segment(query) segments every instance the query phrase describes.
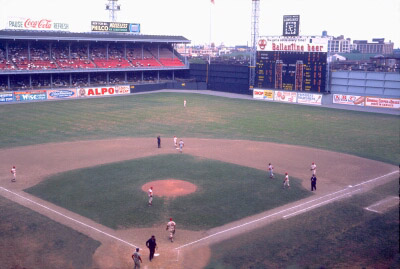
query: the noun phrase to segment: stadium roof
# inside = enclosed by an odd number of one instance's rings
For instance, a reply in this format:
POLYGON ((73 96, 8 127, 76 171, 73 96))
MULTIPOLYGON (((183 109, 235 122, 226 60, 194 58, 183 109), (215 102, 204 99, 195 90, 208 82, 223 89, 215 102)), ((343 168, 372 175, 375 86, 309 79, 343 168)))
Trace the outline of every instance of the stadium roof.
POLYGON ((111 42, 134 42, 141 43, 145 42, 156 43, 190 43, 190 40, 182 36, 147 35, 124 33, 100 32, 74 33, 76 32, 47 31, 37 31, 15 30, 0 30, 0 40, 43 40, 50 41, 48 40, 59 41, 104 41, 111 42))

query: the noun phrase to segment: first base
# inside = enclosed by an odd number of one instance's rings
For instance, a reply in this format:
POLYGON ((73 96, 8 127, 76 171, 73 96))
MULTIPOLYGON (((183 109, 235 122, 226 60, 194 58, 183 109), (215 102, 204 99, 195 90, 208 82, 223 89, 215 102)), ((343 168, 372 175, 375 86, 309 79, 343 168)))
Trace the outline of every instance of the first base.
POLYGON ((155 253, 154 256, 156 256, 156 257, 161 255, 159 253, 155 253))

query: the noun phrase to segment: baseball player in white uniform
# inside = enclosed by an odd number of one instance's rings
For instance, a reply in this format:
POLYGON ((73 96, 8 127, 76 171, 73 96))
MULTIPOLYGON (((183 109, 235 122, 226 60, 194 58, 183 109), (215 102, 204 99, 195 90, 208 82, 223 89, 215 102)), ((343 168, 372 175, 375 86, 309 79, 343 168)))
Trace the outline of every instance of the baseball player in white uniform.
POLYGON ((11 175, 12 173, 13 177, 11 181, 12 182, 16 182, 16 168, 14 165, 11 170, 11 175))
POLYGON ((268 168, 268 169, 270 176, 270 178, 274 178, 273 170, 274 168, 270 162, 268 168))
POLYGON ((187 103, 185 98, 184 101, 184 108, 186 108, 186 103, 187 103))
POLYGON ((173 242, 173 238, 175 233, 176 225, 176 224, 172 219, 171 217, 170 220, 167 224, 166 230, 170 231, 169 232, 169 237, 171 241, 172 242, 173 242))
POLYGON ((148 195, 149 199, 148 205, 151 206, 152 205, 153 195, 153 187, 150 187, 148 191, 148 195))
POLYGON ((177 138, 175 135, 173 139, 174 141, 174 145, 176 149, 177 147, 177 138))
POLYGON ((288 188, 290 188, 289 179, 289 178, 287 171, 285 174, 285 178, 283 182, 283 186, 285 189, 286 185, 288 188))
POLYGON ((310 169, 312 171, 312 175, 315 176, 316 176, 316 165, 313 161, 310 169))
POLYGON ((184 141, 183 143, 182 138, 179 143, 179 149, 181 154, 182 152, 184 145, 184 141))

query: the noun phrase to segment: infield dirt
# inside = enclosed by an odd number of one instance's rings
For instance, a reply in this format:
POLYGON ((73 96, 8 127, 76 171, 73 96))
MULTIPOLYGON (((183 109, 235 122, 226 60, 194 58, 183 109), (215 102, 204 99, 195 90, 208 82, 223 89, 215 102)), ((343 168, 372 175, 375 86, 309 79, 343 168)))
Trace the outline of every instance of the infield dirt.
MULTIPOLYGON (((118 139, 56 143, 5 149, 0 149, 0 181, 2 187, 14 193, 0 191, 3 196, 84 234, 102 243, 93 256, 95 268, 130 268, 132 264, 131 255, 135 245, 140 247, 144 263, 148 268, 188 268, 201 268, 206 265, 210 254, 208 244, 244 232, 239 228, 228 232, 222 236, 177 250, 175 248, 216 233, 261 217, 270 213, 270 211, 206 231, 195 231, 180 230, 177 222, 177 235, 174 243, 170 243, 164 226, 138 229, 113 230, 84 217, 27 194, 23 190, 36 184, 53 174, 81 168, 161 154, 180 153, 174 148, 172 136, 168 144, 168 138, 163 138, 164 143, 162 148, 157 148, 156 138, 124 138, 118 139), (151 263, 147 260, 148 252, 144 244, 151 235, 155 235, 159 246, 157 252, 161 254, 151 263), (14 164, 17 168, 17 182, 12 184, 10 170, 14 164), (57 214, 45 208, 21 198, 16 193, 63 214, 57 214)), ((353 185, 399 170, 396 166, 345 154, 304 147, 264 142, 233 140, 183 138, 185 145, 183 154, 187 154, 246 166, 266 171, 269 161, 274 165, 276 173, 282 174, 286 173, 302 180, 302 184, 306 189, 310 189, 310 166, 313 161, 317 164, 318 183, 314 198, 341 190, 349 185, 353 185)), ((268 225, 267 221, 257 225, 268 225)), ((256 228, 252 226, 245 229, 256 228)))

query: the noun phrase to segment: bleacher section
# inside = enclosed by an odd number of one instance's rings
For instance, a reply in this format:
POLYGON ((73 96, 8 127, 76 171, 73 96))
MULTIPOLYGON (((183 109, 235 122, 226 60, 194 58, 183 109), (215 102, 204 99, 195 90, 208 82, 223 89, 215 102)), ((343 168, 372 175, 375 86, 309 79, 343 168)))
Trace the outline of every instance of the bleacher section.
POLYGON ((181 61, 182 57, 174 50, 175 44, 189 44, 189 40, 181 36, 145 35, 141 34, 137 35, 114 33, 79 33, 54 31, 0 30, 0 92, 9 90, 13 91, 65 87, 82 87, 100 85, 125 85, 131 83, 139 84, 156 83, 162 83, 166 81, 173 81, 177 78, 186 77, 189 66, 181 61))
POLYGON ((29 47, 26 42, 15 42, 8 45, 9 55, 9 61, 6 57, 5 48, 0 48, 0 70, 46 70, 59 69, 64 70, 68 69, 123 68, 138 68, 161 67, 180 67, 185 65, 174 53, 171 49, 164 47, 159 49, 155 46, 143 47, 139 46, 126 47, 126 55, 123 47, 114 45, 105 48, 104 44, 96 44, 88 48, 88 45, 83 43, 73 44, 69 47, 69 44, 60 42, 49 45, 45 43, 35 43, 29 47))

